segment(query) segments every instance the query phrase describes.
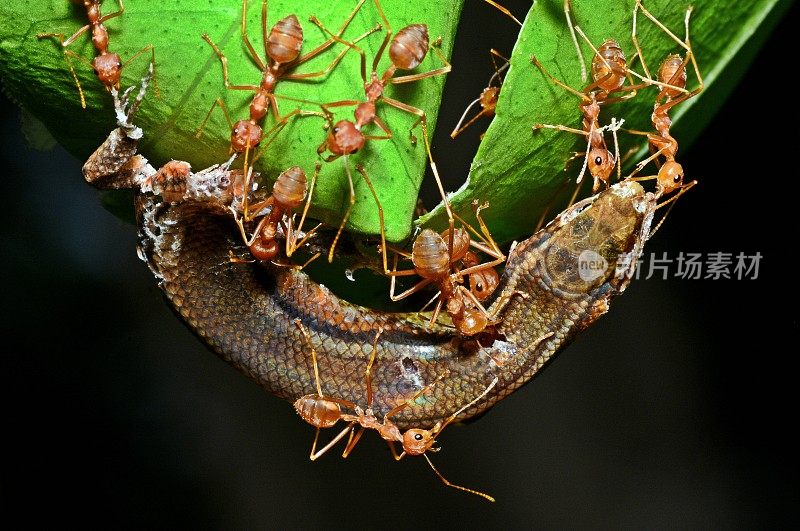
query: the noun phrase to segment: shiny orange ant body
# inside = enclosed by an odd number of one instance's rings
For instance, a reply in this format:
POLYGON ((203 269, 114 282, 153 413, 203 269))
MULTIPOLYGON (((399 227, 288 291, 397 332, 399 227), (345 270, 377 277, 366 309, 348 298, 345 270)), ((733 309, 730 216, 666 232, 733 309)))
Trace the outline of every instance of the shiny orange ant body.
POLYGON ((365 409, 353 402, 324 395, 321 388, 316 352, 308 332, 298 319, 295 322, 311 352, 317 394, 308 394, 297 399, 294 404, 295 409, 302 419, 316 428, 316 432, 309 457, 313 461, 322 456, 347 435, 350 436, 341 457, 347 458, 367 429, 374 430, 386 441, 395 460, 399 461, 407 455, 414 456, 422 455, 436 474, 445 485, 483 498, 494 503, 494 498, 484 493, 451 483, 435 467, 426 452, 436 452, 440 449, 433 447, 442 431, 462 413, 473 406, 487 395, 499 381, 496 376, 481 394, 442 421, 438 421, 431 429, 411 428, 402 433, 391 418, 422 396, 437 383, 444 375, 439 377, 416 393, 409 399, 388 411, 381 419, 377 418, 372 409, 373 397, 371 372, 376 358, 378 341, 384 329, 378 331, 372 344, 372 352, 365 371, 365 380, 367 396, 367 405, 365 409), (321 449, 317 450, 320 429, 333 427, 341 420, 349 424, 321 449), (398 455, 395 444, 400 443, 403 449, 398 455), (343 407, 355 413, 343 413, 343 407))
POLYGON ((118 11, 105 15, 101 14, 101 0, 70 0, 75 4, 82 4, 86 10, 89 23, 83 26, 67 39, 63 33, 39 33, 36 38, 57 38, 62 47, 73 79, 78 89, 82 108, 86 108, 85 96, 77 76, 71 63, 68 58, 73 57, 89 65, 107 90, 119 89, 122 69, 140 55, 148 50, 152 52, 152 61, 155 65, 154 47, 149 44, 123 63, 119 55, 109 51, 109 35, 104 23, 123 14, 125 8, 122 0, 117 0, 119 7, 118 11), (92 42, 97 53, 90 62, 80 55, 67 49, 76 39, 88 30, 91 30, 92 42))

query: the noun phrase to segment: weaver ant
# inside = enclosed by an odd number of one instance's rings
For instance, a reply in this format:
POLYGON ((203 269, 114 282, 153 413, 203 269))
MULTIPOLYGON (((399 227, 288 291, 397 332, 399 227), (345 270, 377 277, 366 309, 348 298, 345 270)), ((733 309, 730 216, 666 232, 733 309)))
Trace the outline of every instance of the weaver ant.
POLYGON ((390 298, 394 301, 399 301, 421 290, 430 284, 435 284, 439 290, 421 311, 437 301, 429 322, 430 326, 436 321, 442 309, 450 316, 455 327, 461 334, 471 336, 481 332, 494 322, 494 317, 487 312, 482 303, 492 294, 499 282, 499 277, 494 268, 505 261, 505 256, 494 241, 480 213, 488 204, 479 205, 473 201, 475 215, 480 227, 480 234, 456 214, 453 215, 467 228, 447 229, 440 234, 430 229, 423 229, 414 241, 411 254, 396 249, 394 268, 386 274, 391 275, 390 298), (416 284, 399 294, 395 294, 397 276, 422 276, 416 284), (398 254, 411 259, 413 269, 397 270, 397 260, 398 254), (470 247, 491 256, 490 262, 481 263, 470 247), (470 290, 463 285, 464 278, 469 278, 470 290), (476 237, 477 241, 470 237, 470 232, 476 237), (452 246, 448 247, 448 240, 452 241, 452 246))
POLYGON ((441 449, 433 447, 442 431, 462 413, 475 405, 487 395, 499 381, 496 376, 481 394, 442 421, 438 421, 431 429, 411 428, 402 433, 390 418, 413 403, 441 380, 446 375, 441 375, 404 402, 388 411, 381 420, 376 417, 372 408, 373 399, 371 371, 376 358, 378 341, 384 329, 379 329, 372 344, 372 352, 365 371, 367 405, 365 409, 353 402, 324 395, 321 388, 316 352, 308 332, 298 318, 295 322, 311 352, 317 394, 304 395, 295 401, 294 406, 301 418, 316 428, 316 432, 309 457, 313 461, 319 458, 347 435, 350 436, 341 457, 347 458, 353 450, 366 429, 373 429, 386 441, 395 460, 398 461, 407 455, 413 456, 422 455, 439 478, 447 486, 482 497, 494 503, 494 498, 484 493, 451 483, 435 467, 426 452, 437 452, 441 449), (332 428, 340 419, 349 424, 320 450, 316 449, 321 428, 332 428), (403 450, 398 455, 395 443, 401 443, 403 450), (342 407, 352 410, 354 414, 342 412, 342 407))
POLYGON ((122 69, 132 61, 147 51, 152 51, 152 64, 155 65, 155 54, 153 45, 149 44, 137 52, 123 63, 119 55, 109 51, 109 35, 104 23, 123 14, 125 8, 122 0, 117 0, 119 7, 118 11, 105 15, 101 14, 101 0, 70 0, 75 4, 82 4, 86 10, 89 23, 83 26, 67 39, 63 33, 43 33, 37 34, 37 38, 56 38, 61 45, 71 74, 78 89, 82 108, 86 108, 85 96, 76 73, 68 57, 73 57, 89 65, 107 90, 118 89, 120 84, 122 69), (78 37, 91 28, 92 41, 97 53, 91 61, 72 51, 67 49, 78 37))
MULTIPOLYGON (((689 24, 692 11, 692 7, 687 8, 684 20, 685 30, 685 40, 681 40, 676 36, 659 21, 637 0, 634 13, 640 9, 644 14, 687 51, 683 60, 678 54, 671 54, 661 64, 657 73, 658 80, 663 84, 656 98, 651 119, 655 132, 628 131, 632 133, 646 136, 652 154, 638 163, 629 177, 635 180, 656 180, 656 195, 660 197, 680 189, 682 193, 697 182, 696 181, 683 185, 684 172, 681 164, 675 160, 679 142, 670 133, 672 121, 668 113, 674 106, 700 93, 705 87, 689 40, 689 24), (687 76, 687 66, 690 61, 700 85, 690 92, 686 92, 687 76), (638 177, 633 177, 653 160, 659 167, 657 175, 638 177), (658 157, 663 157, 663 162, 658 161, 658 157)), ((644 57, 638 44, 638 40, 633 38, 645 72, 649 75, 644 57)), ((636 24, 632 35, 636 35, 636 24)))
POLYGON ((509 68, 510 61, 494 49, 490 49, 490 55, 495 71, 490 78, 486 88, 484 88, 479 97, 472 101, 467 107, 456 125, 450 135, 454 139, 462 132, 476 121, 483 116, 494 117, 496 108, 499 97, 502 84, 502 72, 509 68), (464 124, 468 112, 475 104, 480 104, 481 110, 464 124), (504 64, 499 68, 495 60, 495 56, 503 60, 504 64), (499 80, 498 84, 494 86, 495 80, 499 80))
MULTIPOLYGON (((608 186, 615 166, 617 166, 618 179, 621 177, 621 169, 616 163, 619 157, 618 146, 615 140, 615 153, 609 152, 603 132, 610 126, 603 127, 599 125, 600 106, 634 97, 638 90, 651 85, 656 85, 673 90, 683 90, 677 87, 639 75, 628 68, 626 57, 619 44, 613 39, 606 39, 599 48, 595 48, 580 28, 576 26, 574 28, 593 50, 594 54, 591 65, 592 82, 581 91, 575 90, 548 72, 536 57, 532 56, 531 61, 552 83, 561 87, 581 100, 579 105, 583 117, 581 130, 563 125, 535 124, 532 129, 549 128, 585 136, 587 140, 587 151, 573 156, 584 156, 584 161, 576 182, 580 185, 587 167, 593 179, 593 193, 599 191, 601 182, 608 186), (631 75, 638 77, 643 83, 632 84, 631 75), (611 97, 611 95, 619 92, 628 93, 620 96, 611 97), (631 85, 625 85, 626 79, 631 81, 631 85)), ((616 137, 616 131, 621 123, 614 122, 610 128, 616 137)))
MULTIPOLYGON (((330 154, 325 160, 329 162, 343 156, 349 187, 349 203, 328 254, 329 262, 333 260, 335 248, 355 203, 355 193, 348 157, 363 148, 367 140, 381 140, 393 138, 392 132, 377 114, 376 107, 381 102, 418 117, 409 130, 409 134, 412 144, 417 143, 413 131, 419 124, 422 128, 424 143, 431 167, 442 197, 446 197, 432 156, 427 129, 427 117, 423 110, 385 96, 384 91, 387 85, 408 83, 431 77, 445 74, 451 70, 451 66, 439 49, 440 39, 433 43, 433 50, 444 66, 425 72, 394 77, 397 70, 411 70, 419 66, 427 54, 429 47, 428 27, 423 24, 412 24, 403 28, 392 38, 392 30, 378 0, 374 1, 386 33, 373 61, 371 74, 367 77, 367 62, 365 52, 353 42, 347 41, 332 33, 314 16, 310 20, 337 41, 356 51, 361 57, 361 73, 366 101, 356 100, 344 100, 321 105, 331 123, 332 117, 331 108, 355 106, 354 115, 355 121, 341 120, 333 125, 326 139, 317 149, 320 154, 327 150, 330 154), (388 45, 391 64, 382 75, 378 75, 378 65, 388 45), (361 130, 372 122, 382 130, 382 135, 365 135, 361 130)), ((448 213, 452 227, 452 215, 448 207, 448 213)))

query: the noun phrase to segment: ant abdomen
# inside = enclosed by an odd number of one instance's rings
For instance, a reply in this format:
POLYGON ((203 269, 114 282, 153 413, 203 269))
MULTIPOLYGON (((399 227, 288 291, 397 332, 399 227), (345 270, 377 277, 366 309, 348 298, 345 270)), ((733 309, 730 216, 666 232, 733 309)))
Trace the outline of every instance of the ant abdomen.
MULTIPOLYGON (((658 73, 658 80, 662 83, 685 90, 687 82, 687 73, 683 59, 678 54, 670 54, 660 65, 658 73)), ((682 93, 678 90, 667 87, 662 89, 665 96, 670 99, 679 97, 682 93)))
POLYGON ((392 64, 399 69, 410 70, 415 68, 420 64, 427 54, 429 43, 428 30, 426 25, 422 24, 412 24, 401 29, 393 39, 390 46, 389 53, 392 64))
POLYGON ((303 396, 294 402, 294 406, 298 414, 308 423, 319 428, 329 428, 335 425, 341 417, 341 409, 338 403, 326 399, 313 394, 303 396))
POLYGON ((607 92, 612 92, 618 90, 624 83, 626 78, 627 64, 625 55, 620 46, 614 39, 607 39, 598 49, 599 54, 597 54, 593 57, 591 71, 592 77, 600 89, 607 92))
POLYGON ((294 61, 299 56, 303 41, 303 33, 302 28, 296 16, 292 14, 276 22, 270 33, 267 44, 267 53, 271 59, 277 63, 285 64, 294 61))
POLYGON ((448 244, 441 235, 430 229, 424 229, 417 237, 414 242, 412 249, 412 262, 417 272, 421 277, 429 279, 439 278, 447 274, 450 268, 450 259, 448 253, 448 244))
POLYGON ((306 196, 307 182, 306 174, 302 168, 296 166, 286 170, 280 174, 273 187, 273 195, 276 202, 289 209, 294 209, 302 204, 306 196))
MULTIPOLYGON (((462 259, 468 251, 471 239, 468 232, 463 228, 455 228, 453 235, 453 245, 451 259, 451 263, 454 263, 462 259)), ((442 238, 449 247, 449 239, 450 229, 447 229, 440 234, 442 238)))

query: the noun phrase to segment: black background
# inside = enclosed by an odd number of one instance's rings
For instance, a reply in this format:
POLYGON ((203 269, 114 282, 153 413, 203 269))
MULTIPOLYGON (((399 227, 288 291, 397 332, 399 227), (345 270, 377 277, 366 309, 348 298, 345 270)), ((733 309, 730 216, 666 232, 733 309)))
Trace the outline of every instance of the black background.
MULTIPOLYGON (((312 464, 307 458, 314 430, 299 420, 289 404, 270 397, 207 351, 169 311, 150 273, 134 254, 135 230, 103 210, 96 193, 80 179, 80 162, 59 149, 41 153, 28 148, 19 130, 19 111, 2 99, 0 158, 5 188, 2 227, 5 449, 2 479, 4 509, 31 524, 75 522, 118 527, 300 528, 357 526, 428 527, 450 524, 491 527, 766 527, 795 522, 798 503, 796 443, 789 432, 797 420, 794 307, 800 268, 790 256, 797 243, 795 209, 797 158, 797 87, 784 80, 797 61, 794 7, 774 31, 738 87, 700 138, 681 154, 688 175, 702 183, 682 200, 648 250, 675 258, 679 252, 760 252, 763 256, 758 280, 646 280, 634 282, 608 315, 586 332, 539 378, 474 424, 450 429, 439 439, 444 449, 433 459, 450 480, 491 493, 499 500, 495 505, 442 486, 421 458, 394 463, 382 442, 369 436, 346 462, 331 454, 312 464)), ((447 134, 466 103, 478 94, 491 72, 485 50, 491 46, 509 52, 514 34, 509 22, 479 1, 467 1, 435 144, 444 175, 465 175, 482 125, 452 143, 447 134)), ((524 1, 504 2, 518 14, 524 13, 524 1)))

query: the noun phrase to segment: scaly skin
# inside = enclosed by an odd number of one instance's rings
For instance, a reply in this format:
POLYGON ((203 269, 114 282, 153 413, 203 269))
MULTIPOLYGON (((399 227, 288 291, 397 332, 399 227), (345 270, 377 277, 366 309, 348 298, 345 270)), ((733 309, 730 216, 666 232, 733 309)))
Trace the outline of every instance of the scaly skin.
POLYGON ((366 406, 365 370, 377 331, 383 327, 372 372, 373 406, 377 417, 405 401, 428 384, 441 377, 425 394, 392 418, 400 428, 432 426, 484 392, 496 375, 500 381, 483 399, 457 417, 462 420, 478 415, 522 386, 579 333, 608 310, 610 300, 625 289, 647 236, 654 206, 654 198, 634 182, 624 182, 568 209, 541 231, 517 246, 511 254, 489 311, 500 318, 497 339, 464 339, 447 326, 428 327, 412 314, 383 313, 346 303, 296 269, 253 263, 232 263, 227 252, 248 256, 229 213, 211 201, 186 201, 170 206, 149 195, 140 195, 137 201, 140 235, 140 253, 154 272, 171 306, 211 349, 271 393, 290 401, 316 392, 311 353, 294 321, 298 318, 309 333, 316 349, 323 395, 366 406), (608 265, 593 281, 584 281, 579 274, 578 257, 603 257, 608 265), (632 256, 627 267, 617 269, 618 258, 632 256))

